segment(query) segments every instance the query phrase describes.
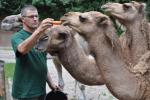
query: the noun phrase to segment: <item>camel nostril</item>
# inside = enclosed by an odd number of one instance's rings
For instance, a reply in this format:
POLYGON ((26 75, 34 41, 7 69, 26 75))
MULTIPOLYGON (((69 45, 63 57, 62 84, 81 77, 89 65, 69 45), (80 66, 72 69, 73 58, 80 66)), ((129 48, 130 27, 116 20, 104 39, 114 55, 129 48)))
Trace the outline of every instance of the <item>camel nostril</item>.
POLYGON ((101 8, 103 10, 105 10, 107 8, 106 5, 102 5, 101 8))
POLYGON ((67 37, 67 33, 59 33, 58 39, 66 39, 67 37))

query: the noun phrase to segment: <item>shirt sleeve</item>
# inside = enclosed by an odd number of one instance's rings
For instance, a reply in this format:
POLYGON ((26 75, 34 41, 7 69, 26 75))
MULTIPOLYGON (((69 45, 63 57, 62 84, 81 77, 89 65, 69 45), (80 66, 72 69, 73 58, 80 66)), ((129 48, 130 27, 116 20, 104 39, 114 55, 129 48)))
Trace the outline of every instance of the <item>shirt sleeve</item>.
POLYGON ((13 35, 11 39, 11 44, 13 49, 15 53, 15 56, 18 57, 22 54, 17 50, 18 45, 24 41, 24 40, 20 34, 18 33, 17 33, 13 35))

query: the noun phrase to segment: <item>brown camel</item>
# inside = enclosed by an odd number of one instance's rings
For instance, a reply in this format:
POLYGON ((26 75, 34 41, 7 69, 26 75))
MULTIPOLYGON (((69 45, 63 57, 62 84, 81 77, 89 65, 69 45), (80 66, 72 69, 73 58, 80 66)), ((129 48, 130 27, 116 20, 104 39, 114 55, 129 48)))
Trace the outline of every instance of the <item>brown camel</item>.
POLYGON ((122 39, 121 43, 122 42, 123 49, 126 50, 128 47, 129 58, 131 58, 131 61, 133 65, 137 64, 139 60, 139 59, 143 54, 149 50, 150 50, 150 45, 149 36, 150 34, 149 29, 148 22, 146 18, 145 8, 146 4, 138 2, 132 1, 129 3, 122 3, 124 4, 116 3, 108 3, 102 6, 102 7, 107 13, 108 14, 113 17, 117 19, 121 24, 125 26, 126 29, 125 34, 124 33, 121 37, 122 39))
POLYGON ((89 85, 103 85, 104 83, 104 81, 96 64, 94 59, 90 57, 86 54, 81 46, 77 41, 74 36, 75 34, 75 32, 70 28, 69 27, 60 25, 61 26, 56 26, 52 28, 47 30, 45 35, 44 36, 40 38, 35 47, 38 51, 46 51, 53 55, 56 54, 64 67, 75 79, 84 84, 89 85))
MULTIPOLYGON (((60 20, 64 21, 64 25, 67 25, 75 30, 86 39, 92 52, 95 56, 94 56, 96 60, 98 66, 105 81, 106 86, 115 97, 121 100, 149 100, 150 98, 150 84, 147 79, 145 74, 135 73, 130 68, 129 66, 131 66, 125 59, 122 51, 121 44, 118 37, 115 32, 115 30, 111 21, 109 17, 99 12, 93 11, 89 11, 91 12, 86 12, 78 14, 75 12, 71 12, 64 15, 60 20)), ((150 53, 144 55, 140 62, 143 66, 142 60, 143 61, 145 65, 148 60, 149 59, 150 53), (147 57, 144 57, 148 55, 147 59, 144 59, 147 57)), ((137 67, 141 64, 138 65, 137 63, 137 67)))

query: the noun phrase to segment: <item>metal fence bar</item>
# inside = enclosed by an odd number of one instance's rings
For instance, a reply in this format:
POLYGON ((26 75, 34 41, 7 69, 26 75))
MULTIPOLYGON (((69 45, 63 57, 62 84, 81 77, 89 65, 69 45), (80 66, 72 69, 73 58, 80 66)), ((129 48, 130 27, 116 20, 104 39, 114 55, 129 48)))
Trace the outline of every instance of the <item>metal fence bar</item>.
POLYGON ((5 62, 1 60, 0 61, 0 100, 6 100, 6 96, 5 85, 5 78, 4 65, 5 62))

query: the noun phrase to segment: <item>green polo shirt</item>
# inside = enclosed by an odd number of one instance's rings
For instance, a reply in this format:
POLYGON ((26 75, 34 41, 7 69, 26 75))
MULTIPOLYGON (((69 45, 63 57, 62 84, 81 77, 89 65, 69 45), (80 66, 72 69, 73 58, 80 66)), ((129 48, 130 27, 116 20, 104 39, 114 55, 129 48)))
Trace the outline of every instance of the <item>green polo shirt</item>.
POLYGON ((19 54, 18 56, 17 51, 17 46, 23 41, 28 38, 31 34, 32 33, 27 32, 22 29, 18 32, 17 32, 12 36, 11 41, 13 49, 16 55, 16 63, 14 75, 13 80, 12 92, 12 96, 15 98, 29 98, 38 96, 42 95, 46 93, 46 86, 47 68, 47 64, 46 53, 42 52, 37 52, 33 47, 27 54, 23 55, 19 54))

